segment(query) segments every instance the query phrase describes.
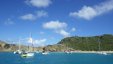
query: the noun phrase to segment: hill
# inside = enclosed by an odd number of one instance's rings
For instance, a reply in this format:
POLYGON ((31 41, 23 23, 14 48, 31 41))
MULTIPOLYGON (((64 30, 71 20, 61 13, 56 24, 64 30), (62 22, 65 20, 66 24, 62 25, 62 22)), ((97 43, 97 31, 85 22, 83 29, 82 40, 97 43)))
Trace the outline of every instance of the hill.
POLYGON ((65 46, 73 49, 76 50, 90 51, 92 50, 97 51, 101 50, 102 51, 107 51, 112 50, 113 52, 113 35, 109 34, 103 34, 105 35, 98 36, 84 37, 75 36, 73 37, 68 37, 61 40, 58 44, 60 44, 65 45, 65 46))
MULTIPOLYGON (((57 44, 45 46, 46 47, 35 47, 34 50, 37 51, 44 51, 42 50, 49 51, 65 51, 69 50, 67 51, 71 50, 75 50, 90 51, 113 51, 113 35, 109 34, 103 34, 105 35, 95 36, 85 37, 81 37, 77 36, 69 37, 63 39, 59 42, 57 44)), ((18 50, 18 45, 14 44, 9 44, 3 41, 0 41, 0 51, 13 51, 18 50)), ((21 45, 21 50, 28 50, 28 46, 21 45)), ((32 47, 29 47, 30 50, 32 50, 32 47)))
MULTIPOLYGON (((9 44, 6 42, 0 40, 0 51, 4 51, 7 52, 11 51, 15 51, 19 49, 19 46, 16 44, 9 44)), ((28 50, 28 46, 22 45, 21 46, 21 50, 28 50)), ((42 50, 42 48, 38 47, 40 48, 35 47, 34 50, 42 50)), ((29 47, 29 51, 33 49, 33 47, 29 47)))

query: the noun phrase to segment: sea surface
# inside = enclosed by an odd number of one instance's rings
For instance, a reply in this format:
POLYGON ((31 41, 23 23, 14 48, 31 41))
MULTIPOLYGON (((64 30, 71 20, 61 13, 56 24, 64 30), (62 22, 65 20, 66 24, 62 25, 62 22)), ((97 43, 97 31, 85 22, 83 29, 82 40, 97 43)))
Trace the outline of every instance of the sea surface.
POLYGON ((97 53, 93 54, 95 53, 73 53, 69 54, 63 53, 51 53, 47 55, 44 55, 40 53, 35 53, 35 56, 33 57, 26 58, 22 58, 21 56, 17 54, 13 54, 13 52, 0 52, 0 64, 113 64, 113 54, 104 55, 100 54, 95 54, 97 53))

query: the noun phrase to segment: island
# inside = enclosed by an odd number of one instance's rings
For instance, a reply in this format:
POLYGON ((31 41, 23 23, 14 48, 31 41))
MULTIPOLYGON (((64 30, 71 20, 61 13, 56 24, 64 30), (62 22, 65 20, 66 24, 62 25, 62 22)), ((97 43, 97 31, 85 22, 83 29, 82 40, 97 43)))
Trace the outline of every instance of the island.
MULTIPOLYGON (((78 52, 83 52, 83 53, 87 52, 94 53, 96 51, 106 51, 110 53, 113 53, 112 50, 113 52, 113 35, 111 34, 102 34, 104 35, 92 36, 87 36, 83 37, 81 36, 76 36, 68 37, 64 38, 56 44, 52 45, 48 45, 43 47, 34 47, 34 50, 37 51, 41 51, 45 50, 43 51, 56 52, 63 52, 67 51, 78 52)), ((10 44, 1 40, 0 41, 0 51, 3 52, 9 52, 14 51, 18 49, 18 45, 16 44, 10 44)), ((29 46, 21 45, 21 49, 23 50, 27 50, 29 48, 27 47, 29 46)), ((32 48, 33 47, 29 47, 31 50, 32 48)))

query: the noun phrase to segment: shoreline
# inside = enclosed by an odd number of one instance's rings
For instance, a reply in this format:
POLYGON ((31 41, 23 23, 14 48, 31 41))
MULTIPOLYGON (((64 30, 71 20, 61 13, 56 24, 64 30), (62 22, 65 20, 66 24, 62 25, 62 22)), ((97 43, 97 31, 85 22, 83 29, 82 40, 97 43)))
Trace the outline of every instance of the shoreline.
MULTIPOLYGON (((55 52, 68 53, 113 53, 113 51, 64 51, 66 52, 60 51, 55 51, 55 52)), ((3 52, 14 52, 12 51, 0 51, 0 53, 3 52)), ((48 51, 46 52, 50 52, 52 51, 48 51)), ((36 50, 35 52, 37 52, 36 50)))
POLYGON ((71 51, 71 53, 113 53, 113 51, 71 51))
POLYGON ((58 51, 56 52, 67 53, 99 53, 97 54, 104 53, 113 53, 113 51, 69 51, 61 52, 63 51, 58 51))

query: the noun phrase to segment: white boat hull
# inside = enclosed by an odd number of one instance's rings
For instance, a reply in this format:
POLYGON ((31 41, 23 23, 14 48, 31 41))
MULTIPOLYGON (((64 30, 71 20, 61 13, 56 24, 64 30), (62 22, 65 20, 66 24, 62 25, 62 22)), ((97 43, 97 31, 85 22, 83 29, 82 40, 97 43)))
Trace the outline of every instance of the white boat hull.
POLYGON ((27 56, 34 56, 34 53, 27 53, 27 56))
POLYGON ((44 52, 41 54, 45 55, 49 54, 49 52, 44 52))
POLYGON ((98 54, 109 55, 105 52, 98 52, 98 54))
POLYGON ((25 53, 21 54, 21 57, 33 57, 34 55, 34 53, 32 52, 27 52, 29 53, 25 53))
POLYGON ((21 54, 23 52, 19 50, 16 51, 14 51, 14 54, 21 54))

